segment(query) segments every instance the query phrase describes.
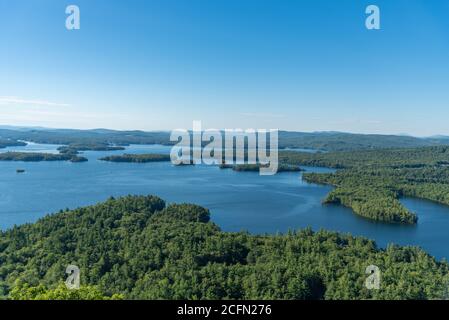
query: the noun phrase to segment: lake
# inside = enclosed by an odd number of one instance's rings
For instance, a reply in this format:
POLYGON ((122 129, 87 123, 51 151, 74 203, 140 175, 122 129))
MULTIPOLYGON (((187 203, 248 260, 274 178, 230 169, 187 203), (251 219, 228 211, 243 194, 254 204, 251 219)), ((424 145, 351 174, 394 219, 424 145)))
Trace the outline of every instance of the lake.
MULTIPOLYGON (((201 165, 176 167, 167 162, 138 164, 134 163, 116 163, 99 161, 98 158, 108 155, 128 153, 169 153, 171 147, 155 145, 132 145, 124 151, 101 152, 91 151, 82 153, 90 161, 82 163, 59 162, 0 162, 0 229, 4 230, 14 225, 35 221, 46 214, 68 208, 72 209, 106 200, 110 196, 116 197, 129 194, 154 194, 169 202, 187 202, 199 204, 210 209, 212 220, 226 231, 237 231, 246 230, 252 233, 273 233, 309 227, 315 230, 324 229, 364 236, 375 240, 381 248, 390 243, 405 245, 419 245, 437 258, 449 258, 449 231, 449 207, 418 199, 401 199, 404 205, 419 215, 419 221, 417 226, 394 225, 376 222, 354 215, 350 209, 335 205, 322 205, 321 201, 332 188, 303 182, 299 172, 286 172, 271 176, 261 176, 255 172, 237 172, 212 166, 201 165), (25 173, 17 174, 15 169, 25 169, 25 173)), ((0 150, 0 152, 13 151, 56 152, 57 145, 31 144, 25 147, 11 147, 0 150)), ((332 172, 332 169, 304 167, 309 172, 332 172)))

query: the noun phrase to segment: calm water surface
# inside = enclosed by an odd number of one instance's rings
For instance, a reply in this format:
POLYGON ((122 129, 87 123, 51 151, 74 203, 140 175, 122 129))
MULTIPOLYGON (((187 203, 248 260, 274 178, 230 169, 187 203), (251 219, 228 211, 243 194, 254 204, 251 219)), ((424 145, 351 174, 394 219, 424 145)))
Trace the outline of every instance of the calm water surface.
MULTIPOLYGON (((82 154, 90 160, 84 163, 52 162, 27 163, 21 162, 0 162, 0 229, 6 229, 14 225, 35 221, 47 213, 52 213, 64 208, 76 208, 106 200, 110 196, 119 196, 129 194, 155 194, 169 202, 187 202, 199 204, 211 210, 213 220, 225 231, 247 230, 253 233, 268 233, 285 232, 291 229, 311 227, 315 230, 326 229, 364 236, 374 240, 383 247, 390 243, 420 246, 438 258, 449 257, 449 207, 417 199, 401 199, 405 206, 419 214, 418 226, 405 226, 377 223, 354 215, 350 209, 334 205, 321 205, 321 201, 332 188, 302 182, 300 173, 281 173, 274 176, 262 176, 253 172, 236 172, 203 165, 195 166, 174 167, 169 163, 152 163, 142 164, 102 162, 97 159, 106 155, 129 153, 169 153, 170 147, 154 145, 132 145, 124 151, 102 152, 86 152, 82 154), (17 174, 15 169, 26 169, 25 173, 17 174)), ((56 152, 57 145, 32 144, 25 147, 13 147, 0 150, 0 152, 11 151, 56 152)), ((330 169, 304 167, 308 171, 331 172, 330 169)))

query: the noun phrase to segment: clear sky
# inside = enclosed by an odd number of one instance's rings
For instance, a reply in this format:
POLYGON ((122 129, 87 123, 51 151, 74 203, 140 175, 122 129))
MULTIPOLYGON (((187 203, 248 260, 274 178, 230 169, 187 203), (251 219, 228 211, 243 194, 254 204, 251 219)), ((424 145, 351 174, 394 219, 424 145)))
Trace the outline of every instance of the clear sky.
POLYGON ((183 128, 191 128, 193 120, 201 120, 206 128, 275 128, 300 131, 323 131, 332 130, 367 133, 405 133, 420 136, 449 133, 449 1, 445 0, 237 0, 13 0, 0 0, 0 124, 55 127, 133 129, 153 130, 183 128), (65 7, 71 4, 79 5, 81 13, 81 30, 69 31, 65 29, 65 7), (366 30, 365 25, 365 8, 371 4, 379 5, 381 12, 381 30, 366 30))

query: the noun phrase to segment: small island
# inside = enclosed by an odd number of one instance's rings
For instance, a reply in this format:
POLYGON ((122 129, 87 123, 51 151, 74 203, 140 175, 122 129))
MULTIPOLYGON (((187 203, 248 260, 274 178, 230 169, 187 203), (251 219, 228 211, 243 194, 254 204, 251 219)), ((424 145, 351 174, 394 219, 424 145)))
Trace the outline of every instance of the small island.
POLYGON ((170 161, 170 155, 162 154, 125 154, 121 155, 116 155, 108 156, 98 159, 102 161, 117 162, 138 163, 159 162, 170 161))
POLYGON ((62 154, 77 154, 81 151, 117 151, 124 150, 126 149, 122 146, 115 146, 103 143, 75 143, 59 147, 57 150, 62 154))
POLYGON ((5 153, 0 153, 0 161, 19 161, 30 162, 53 161, 61 161, 80 162, 89 161, 85 158, 74 155, 68 154, 56 154, 44 153, 22 152, 7 152, 5 153))
MULTIPOLYGON (((255 164, 242 164, 232 165, 224 163, 222 163, 219 167, 222 169, 231 169, 235 171, 246 172, 255 172, 260 170, 260 168, 266 168, 270 167, 268 165, 260 164, 261 163, 255 164)), ((280 164, 278 168, 277 172, 297 172, 304 171, 303 169, 296 165, 280 164)))

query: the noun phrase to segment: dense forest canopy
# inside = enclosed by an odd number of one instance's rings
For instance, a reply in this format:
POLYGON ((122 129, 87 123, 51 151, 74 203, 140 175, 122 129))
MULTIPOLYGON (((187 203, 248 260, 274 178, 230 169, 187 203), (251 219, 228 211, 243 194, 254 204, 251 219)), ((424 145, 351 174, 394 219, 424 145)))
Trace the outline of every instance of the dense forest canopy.
POLYGON ((312 133, 292 132, 281 131, 279 134, 279 146, 282 148, 298 148, 313 149, 327 151, 340 151, 363 150, 386 148, 404 148, 443 145, 449 144, 448 138, 444 137, 419 138, 408 136, 369 134, 357 134, 338 132, 316 132, 312 133))
POLYGON ((282 152, 279 158, 282 163, 301 165, 322 166, 341 169, 334 173, 319 174, 315 173, 305 173, 303 177, 307 182, 332 185, 336 187, 324 200, 325 203, 340 203, 353 209, 355 213, 371 219, 389 222, 413 224, 417 222, 418 217, 403 206, 398 199, 402 196, 412 196, 430 200, 449 205, 449 147, 444 146, 430 147, 344 152, 322 153, 315 154, 292 152, 282 152))
POLYGON ((117 155, 107 156, 99 159, 99 160, 113 162, 125 162, 140 163, 155 162, 159 162, 170 161, 170 155, 162 154, 124 154, 122 155, 117 155))
MULTIPOLYGON (((255 172, 259 172, 261 167, 268 167, 268 165, 260 164, 261 163, 253 164, 227 164, 224 162, 218 166, 222 169, 231 169, 235 171, 240 171, 247 172, 245 171, 255 172)), ((279 165, 278 166, 277 173, 284 172, 298 172, 303 170, 297 165, 281 164, 279 165)))
POLYGON ((79 162, 83 162, 88 161, 87 158, 78 156, 73 154, 55 154, 47 153, 25 152, 7 152, 3 153, 0 153, 0 161, 20 161, 29 162, 52 161, 62 161, 79 162))
POLYGON ((293 231, 283 235, 255 235, 223 232, 210 220, 209 210, 190 204, 167 204, 159 198, 152 196, 128 196, 92 206, 50 215, 34 223, 15 227, 0 234, 0 293, 6 298, 26 299, 71 296, 60 286, 66 277, 65 270, 68 264, 78 265, 81 271, 81 284, 84 289, 79 293, 80 297, 140 299, 439 299, 444 296, 449 278, 449 265, 445 262, 438 262, 419 248, 390 246, 385 250, 378 249, 373 241, 326 231, 313 232, 309 230, 293 231), (381 271, 381 290, 369 290, 365 287, 366 267, 375 264, 381 271))
POLYGON ((289 151, 282 151, 279 158, 280 162, 300 164, 314 166, 322 166, 340 169, 341 168, 366 167, 410 168, 414 168, 449 165, 449 146, 437 146, 433 147, 407 148, 397 148, 370 150, 364 150, 345 152, 319 153, 309 153, 289 151))
MULTIPOLYGON (((87 207, 48 216, 35 223, 16 227, 0 233, 0 297, 16 299, 292 299, 438 299, 448 292, 448 263, 437 261, 419 248, 391 246, 383 250, 367 239, 325 231, 293 231, 283 235, 255 235, 223 232, 211 222, 208 210, 192 204, 169 204, 154 196, 128 196, 87 207), (70 263, 81 267, 82 289, 75 293, 64 289, 65 269, 70 263), (382 270, 382 290, 365 289, 365 267, 373 264, 382 270)), ((338 203, 352 208, 356 214, 378 221, 413 224, 418 222, 418 216, 405 208, 398 199, 403 196, 414 196, 449 205, 449 146, 433 146, 447 141, 443 138, 437 139, 385 136, 374 145, 370 140, 375 137, 333 133, 307 134, 281 132, 281 146, 285 148, 315 148, 334 152, 311 153, 287 151, 279 152, 280 171, 298 171, 303 166, 323 166, 338 169, 335 173, 304 173, 302 178, 311 183, 329 184, 335 187, 324 199, 324 203, 338 203), (390 148, 400 142, 414 148, 390 148), (301 134, 312 139, 303 142, 301 134)), ((131 143, 168 143, 166 133, 122 132, 107 130, 28 130, 20 131, 0 129, 0 146, 25 145, 17 139, 45 143, 63 144, 59 154, 12 152, 0 153, 0 161, 88 161, 76 154, 84 150, 122 150, 124 145, 131 143)), ((138 155, 124 155, 101 158, 105 161, 126 162, 170 161, 169 155, 146 154, 138 155)), ((260 165, 224 165, 220 167, 241 171, 258 171, 260 165)))
MULTIPOLYGON (((322 166, 343 169, 333 174, 304 174, 304 179, 309 182, 328 184, 337 187, 324 199, 324 203, 338 203, 352 208, 355 213, 371 219, 388 222, 412 224, 417 222, 418 216, 403 207, 398 199, 405 195, 419 197, 449 205, 449 186, 448 182, 449 146, 436 146, 413 148, 385 148, 395 144, 412 145, 431 145, 449 142, 444 137, 423 139, 400 136, 356 135, 331 132, 327 133, 314 133, 280 132, 280 147, 312 147, 332 150, 336 149, 351 150, 347 151, 310 153, 291 151, 281 151, 279 155, 279 171, 300 171, 299 165, 322 166), (324 140, 326 147, 321 144, 324 140), (314 146, 306 144, 311 142, 314 146), (341 148, 341 143, 346 146, 341 148), (364 149, 381 148, 372 150, 364 149)), ((79 151, 88 150, 111 151, 124 149, 120 144, 137 143, 156 143, 169 144, 167 132, 155 132, 99 130, 14 130, 0 129, 1 141, 8 141, 14 143, 12 139, 22 139, 45 143, 61 143, 66 145, 59 148, 60 155, 36 153, 9 152, 0 154, 0 161, 46 161, 65 160, 75 162, 87 161, 85 157, 78 156, 79 151)), ((168 155, 154 155, 150 154, 132 155, 125 154, 101 158, 101 160, 116 162, 135 162, 140 163, 170 160, 168 155)), ((261 165, 234 165, 222 164, 221 168, 231 168, 237 171, 257 171, 261 165)))
POLYGON ((105 143, 71 143, 70 145, 64 146, 59 147, 58 150, 60 153, 73 154, 77 154, 81 151, 112 151, 125 150, 125 147, 119 146, 113 146, 109 144, 105 143))

